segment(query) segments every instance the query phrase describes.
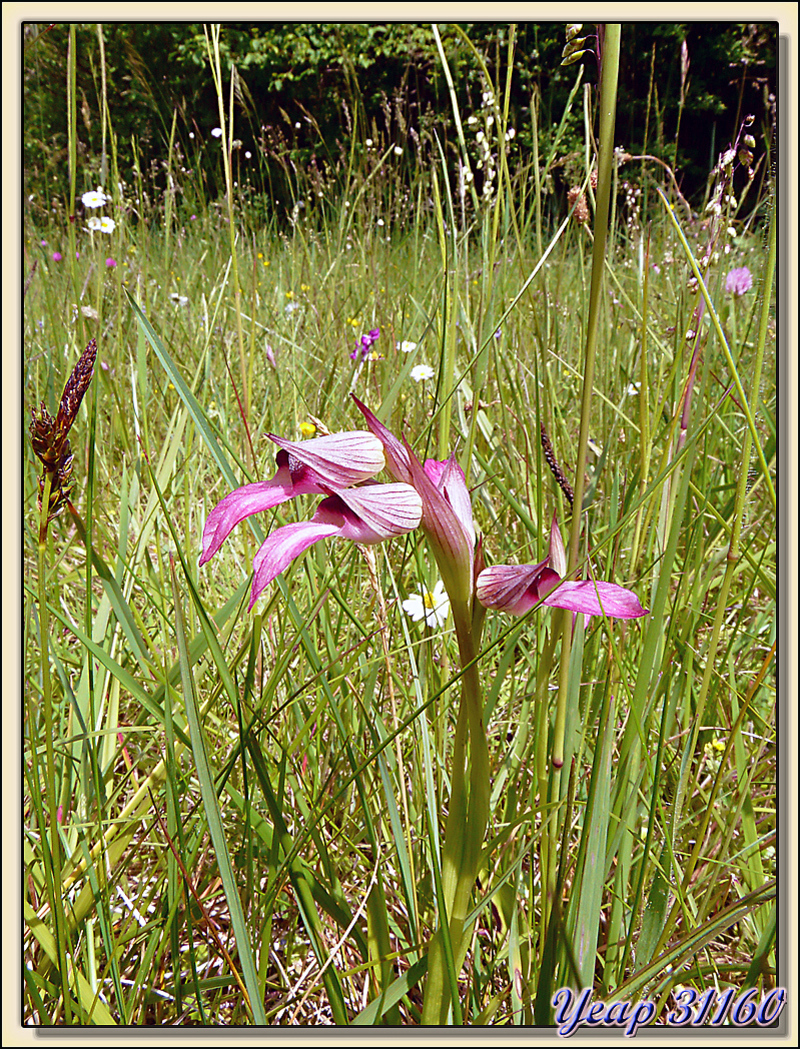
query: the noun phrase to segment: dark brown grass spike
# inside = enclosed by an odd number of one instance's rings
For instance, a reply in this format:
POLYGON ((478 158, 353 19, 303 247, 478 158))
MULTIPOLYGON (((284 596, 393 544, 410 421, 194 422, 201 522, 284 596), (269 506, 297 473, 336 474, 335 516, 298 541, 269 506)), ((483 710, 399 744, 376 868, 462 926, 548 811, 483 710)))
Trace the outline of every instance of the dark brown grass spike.
POLYGON ((552 473, 556 481, 568 500, 571 508, 573 506, 574 498, 574 492, 555 456, 550 440, 543 422, 540 423, 541 441, 545 458, 552 473))
POLYGON ((55 424, 66 434, 73 424, 84 395, 92 379, 97 352, 96 340, 92 338, 76 364, 63 392, 55 424))

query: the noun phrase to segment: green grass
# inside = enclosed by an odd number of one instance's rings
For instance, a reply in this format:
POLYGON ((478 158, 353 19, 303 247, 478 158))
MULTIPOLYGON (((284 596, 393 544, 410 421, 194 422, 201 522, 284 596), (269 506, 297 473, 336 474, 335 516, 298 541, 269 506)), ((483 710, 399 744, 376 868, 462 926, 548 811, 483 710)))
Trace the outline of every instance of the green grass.
MULTIPOLYGON (((567 539, 571 513, 541 454, 540 421, 570 482, 586 456, 580 564, 635 591, 651 614, 637 621, 578 621, 565 677, 564 768, 553 767, 562 629, 557 611, 540 608, 520 621, 488 612, 478 660, 490 763, 489 816, 472 903, 475 923, 463 969, 450 969, 462 1022, 475 1026, 551 1023, 554 990, 592 985, 597 999, 647 997, 668 1012, 680 989, 770 988, 783 980, 775 965, 775 340, 769 260, 769 199, 749 225, 734 211, 710 227, 667 209, 652 187, 673 185, 660 166, 646 170, 647 212, 635 215, 618 199, 606 253, 587 447, 581 454, 581 404, 592 270, 590 226, 546 224, 530 186, 530 158, 515 154, 502 133, 503 83, 497 85, 495 193, 475 203, 433 149, 403 187, 387 156, 327 187, 328 198, 292 225, 253 223, 243 191, 188 213, 152 196, 146 216, 135 219, 137 187, 116 189, 106 211, 118 220, 110 236, 29 213, 25 226, 26 264, 38 263, 24 301, 24 403, 56 411, 63 386, 90 336, 98 340, 98 367, 70 437, 75 460, 72 506, 53 521, 39 550, 38 460, 24 441, 24 1019, 27 1024, 419 1024, 439 887, 461 672, 451 617, 441 630, 411 622, 400 602, 437 579, 436 566, 419 532, 364 551, 339 539, 311 548, 247 611, 252 554, 271 528, 310 516, 317 501, 309 496, 238 526, 208 565, 197 568, 205 516, 231 488, 275 473, 272 433, 300 441, 302 423, 336 430, 364 428, 352 391, 423 456, 457 455, 468 477, 488 563, 542 560, 554 512, 567 539), (691 272, 715 237, 696 371, 687 334, 700 299, 691 272), (360 334, 380 326, 379 358, 358 366, 349 356, 360 334), (755 274, 754 288, 737 300, 724 291, 727 271, 744 264, 755 274), (409 372, 423 362, 435 376, 417 384, 409 372), (406 195, 416 204, 399 219, 392 204, 406 195)), ((92 168, 80 165, 76 195, 98 184, 92 168)))

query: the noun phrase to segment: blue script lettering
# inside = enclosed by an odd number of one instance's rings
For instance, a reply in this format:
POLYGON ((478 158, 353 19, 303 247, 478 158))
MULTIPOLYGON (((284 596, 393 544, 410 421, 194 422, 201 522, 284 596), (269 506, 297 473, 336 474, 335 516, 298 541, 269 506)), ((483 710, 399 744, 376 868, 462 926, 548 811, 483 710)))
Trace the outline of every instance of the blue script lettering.
POLYGON ((552 998, 552 1003, 556 1010, 555 1018, 559 1034, 565 1037, 573 1033, 578 1026, 582 1023, 585 1016, 587 1006, 592 996, 592 988, 586 988, 581 992, 574 1010, 570 1016, 569 1011, 575 996, 570 988, 560 988, 552 998))
POLYGON ((574 1033, 580 1025, 625 1027, 625 1036, 632 1037, 637 1033, 639 1027, 649 1024, 654 1018, 656 1013, 656 1004, 646 999, 633 1005, 627 1001, 617 1001, 607 1004, 602 1001, 591 1002, 592 994, 591 988, 584 989, 576 999, 573 991, 567 988, 560 988, 552 999, 559 1036, 566 1037, 574 1033))

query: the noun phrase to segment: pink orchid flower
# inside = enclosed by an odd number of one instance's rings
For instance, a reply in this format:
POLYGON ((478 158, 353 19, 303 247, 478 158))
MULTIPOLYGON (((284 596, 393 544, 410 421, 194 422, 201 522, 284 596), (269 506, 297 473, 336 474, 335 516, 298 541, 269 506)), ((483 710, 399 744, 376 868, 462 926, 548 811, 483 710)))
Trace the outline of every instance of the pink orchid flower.
POLYGON ((371 478, 383 468, 385 463, 382 443, 372 434, 365 431, 353 431, 335 434, 299 442, 292 442, 270 434, 270 438, 280 449, 276 457, 278 469, 272 480, 249 484, 235 490, 220 501, 210 513, 203 529, 201 566, 212 558, 235 526, 250 515, 272 508, 299 495, 308 494, 329 494, 371 478))
POLYGON ((412 531, 419 526, 422 514, 422 500, 414 488, 406 483, 370 485, 338 491, 323 499, 311 520, 286 525, 273 531, 259 549, 253 560, 254 575, 250 605, 250 609, 266 586, 272 581, 301 553, 321 539, 336 536, 367 545, 375 544, 392 537, 412 531))
POLYGON ((559 607, 578 613, 628 619, 635 618, 648 614, 632 591, 611 582, 589 580, 561 582, 562 574, 566 572, 566 559, 561 534, 554 517, 551 532, 550 551, 544 561, 534 565, 494 565, 482 570, 477 578, 476 595, 483 606, 521 616, 540 602, 551 607, 559 607))
POLYGON ((353 396, 370 429, 383 443, 388 472, 398 481, 411 484, 422 498, 422 516, 421 525, 429 540, 451 602, 468 604, 472 599, 475 573, 476 541, 471 502, 463 471, 453 458, 443 461, 428 459, 423 466, 406 441, 398 440, 357 397, 353 396))

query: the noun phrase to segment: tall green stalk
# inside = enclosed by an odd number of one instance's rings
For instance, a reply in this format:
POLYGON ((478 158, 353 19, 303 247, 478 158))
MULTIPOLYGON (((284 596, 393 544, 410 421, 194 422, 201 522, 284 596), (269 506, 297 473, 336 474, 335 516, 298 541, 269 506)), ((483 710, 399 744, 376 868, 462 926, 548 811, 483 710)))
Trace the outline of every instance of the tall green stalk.
MULTIPOLYGON (((231 166, 231 156, 233 132, 233 77, 236 71, 232 71, 231 93, 228 117, 226 121, 222 78, 220 44, 220 24, 211 26, 211 40, 206 29, 206 41, 211 69, 217 96, 220 124, 224 171, 226 183, 226 198, 228 209, 228 222, 230 238, 231 270, 234 292, 234 309, 236 320, 240 363, 242 409, 249 426, 250 412, 250 399, 242 323, 241 294, 236 247, 236 225, 234 211, 233 180, 231 166)), ((248 442, 246 449, 252 465, 252 450, 248 442)))
POLYGON ((426 1026, 447 1025, 449 1011, 452 1004, 454 1025, 460 1024, 460 1005, 452 992, 469 943, 472 928, 467 921, 472 892, 478 872, 484 836, 488 820, 490 787, 488 747, 483 719, 483 703, 477 659, 479 652, 479 630, 474 630, 470 602, 453 602, 452 606, 462 668, 461 698, 453 749, 450 802, 445 830, 442 869, 443 902, 445 910, 430 948, 422 1024, 426 1026))
MULTIPOLYGON (((581 416, 575 477, 574 508, 568 553, 568 573, 573 573, 578 564, 587 453, 590 430, 591 405, 600 317, 601 297, 608 228, 613 167, 614 132, 621 32, 620 24, 610 24, 605 27, 602 52, 599 105, 599 145, 592 271, 584 362, 581 416)), ((565 617, 562 645, 558 699, 552 762, 557 769, 563 765, 571 632, 571 617, 565 617)))
MULTIPOLYGON (((40 655, 45 746, 44 788, 48 825, 40 827, 42 846, 42 864, 54 929, 55 948, 58 956, 58 965, 66 1025, 71 1022, 72 1000, 69 989, 69 967, 67 963, 67 936, 65 915, 61 897, 62 875, 62 852, 59 834, 54 738, 53 697, 49 648, 50 627, 47 600, 47 544, 51 483, 51 476, 45 472, 39 525, 38 564, 40 655)), ((36 738, 31 724, 31 748, 36 748, 36 738)))
MULTIPOLYGON (((621 28, 617 23, 599 28, 600 54, 599 138, 592 269, 584 362, 580 428, 576 464, 572 523, 567 558, 568 577, 577 569, 583 518, 582 509, 598 335, 613 172, 613 149, 621 28)), ((565 757, 565 736, 570 697, 576 690, 570 679, 570 670, 580 678, 580 660, 576 658, 580 652, 572 653, 573 616, 563 611, 556 626, 562 637, 559 671, 559 686, 551 757, 554 773, 550 796, 555 802, 561 798, 560 773, 565 757)), ((543 863, 542 878, 543 919, 548 929, 548 941, 552 935, 549 930, 550 922, 557 920, 557 908, 551 914, 550 907, 556 905, 557 889, 556 851, 559 834, 557 808, 554 808, 547 821, 541 847, 543 863)), ((552 974, 545 974, 545 980, 552 979, 552 974)))

